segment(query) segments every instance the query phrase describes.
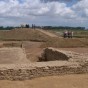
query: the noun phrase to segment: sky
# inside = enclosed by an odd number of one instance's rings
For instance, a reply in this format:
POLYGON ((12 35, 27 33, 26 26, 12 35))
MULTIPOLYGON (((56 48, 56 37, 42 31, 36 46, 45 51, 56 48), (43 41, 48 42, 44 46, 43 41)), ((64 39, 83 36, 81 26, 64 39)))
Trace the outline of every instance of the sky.
POLYGON ((88 0, 0 0, 0 26, 17 26, 21 24, 34 24, 42 26, 68 26, 77 27, 79 26, 88 28, 88 0))

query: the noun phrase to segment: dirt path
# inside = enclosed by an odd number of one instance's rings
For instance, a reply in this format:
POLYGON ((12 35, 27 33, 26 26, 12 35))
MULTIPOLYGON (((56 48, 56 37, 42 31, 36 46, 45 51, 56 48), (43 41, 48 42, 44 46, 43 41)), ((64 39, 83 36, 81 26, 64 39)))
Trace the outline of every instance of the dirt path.
POLYGON ((59 76, 45 77, 38 78, 30 80, 22 81, 9 81, 3 80, 5 81, 0 81, 0 88, 87 88, 88 86, 88 74, 81 74, 79 75, 71 75, 59 76))
POLYGON ((59 37, 53 33, 51 33, 42 29, 40 30, 41 29, 36 29, 39 31, 51 37, 59 37))

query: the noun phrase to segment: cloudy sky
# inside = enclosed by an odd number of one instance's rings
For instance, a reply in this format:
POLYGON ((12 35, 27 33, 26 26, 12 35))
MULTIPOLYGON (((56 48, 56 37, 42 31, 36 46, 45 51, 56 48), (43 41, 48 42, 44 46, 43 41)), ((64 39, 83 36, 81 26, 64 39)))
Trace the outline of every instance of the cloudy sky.
POLYGON ((0 25, 7 26, 11 26, 9 25, 14 26, 18 25, 17 26, 23 23, 24 24, 26 23, 31 24, 33 23, 37 25, 45 25, 62 26, 80 26, 87 27, 88 29, 88 0, 0 0, 0 25))

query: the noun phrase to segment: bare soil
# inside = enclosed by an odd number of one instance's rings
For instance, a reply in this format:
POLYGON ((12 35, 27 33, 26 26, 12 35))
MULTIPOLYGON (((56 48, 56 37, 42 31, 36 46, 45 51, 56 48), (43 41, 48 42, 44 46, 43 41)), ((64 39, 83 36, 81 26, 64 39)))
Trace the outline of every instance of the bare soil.
POLYGON ((88 53, 88 48, 60 48, 58 49, 64 50, 71 51, 79 53, 88 53))
POLYGON ((30 80, 20 81, 8 81, 6 80, 0 81, 0 88, 87 88, 88 86, 88 74, 83 74, 77 75, 73 74, 75 75, 69 75, 59 76, 45 77, 38 78, 30 80))
POLYGON ((26 55, 23 49, 19 48, 0 48, 0 64, 15 64, 28 63, 29 61, 28 59, 27 61, 26 55))
POLYGON ((41 55, 42 49, 41 47, 40 49, 40 47, 42 43, 43 42, 37 42, 23 41, 1 41, 0 44, 0 64, 8 64, 6 63, 10 64, 21 63, 26 63, 27 61, 27 63, 39 61, 38 57, 41 55))
POLYGON ((35 62, 39 61, 39 58, 38 58, 41 54, 43 49, 41 48, 40 47, 42 43, 40 42, 33 42, 25 41, 27 42, 23 42, 23 47, 25 50, 27 58, 30 62, 35 62))

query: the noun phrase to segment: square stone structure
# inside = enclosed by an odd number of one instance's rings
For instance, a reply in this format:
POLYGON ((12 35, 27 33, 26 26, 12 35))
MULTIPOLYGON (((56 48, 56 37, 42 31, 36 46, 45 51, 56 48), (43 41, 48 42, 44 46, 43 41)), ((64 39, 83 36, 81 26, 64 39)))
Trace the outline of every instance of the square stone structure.
POLYGON ((14 48, 16 47, 12 48, 0 48, 0 64, 19 64, 28 63, 29 62, 26 57, 25 50, 21 48, 16 48, 18 47, 14 48))

